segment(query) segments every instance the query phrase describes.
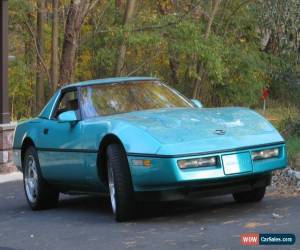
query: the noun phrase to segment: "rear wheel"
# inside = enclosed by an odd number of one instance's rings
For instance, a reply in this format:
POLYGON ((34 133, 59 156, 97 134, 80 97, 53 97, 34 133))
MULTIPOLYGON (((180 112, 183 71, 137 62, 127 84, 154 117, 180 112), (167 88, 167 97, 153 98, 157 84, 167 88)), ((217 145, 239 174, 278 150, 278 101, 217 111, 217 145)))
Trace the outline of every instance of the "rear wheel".
POLYGON ((233 193, 233 197, 236 202, 244 203, 249 202, 258 202, 262 200, 264 198, 266 187, 262 187, 260 188, 256 188, 250 191, 241 192, 233 193))
POLYGON ((135 208, 135 202, 132 181, 127 159, 122 149, 121 145, 117 144, 110 144, 107 149, 107 165, 108 183, 112 210, 114 214, 117 221, 126 221, 132 219, 134 214, 135 208))
POLYGON ((59 198, 59 192, 58 192, 51 188, 48 184, 43 178, 41 174, 39 162, 38 157, 36 150, 33 146, 29 146, 26 150, 24 157, 23 164, 23 180, 25 193, 27 201, 30 206, 33 210, 37 210, 51 208, 56 206, 59 198))

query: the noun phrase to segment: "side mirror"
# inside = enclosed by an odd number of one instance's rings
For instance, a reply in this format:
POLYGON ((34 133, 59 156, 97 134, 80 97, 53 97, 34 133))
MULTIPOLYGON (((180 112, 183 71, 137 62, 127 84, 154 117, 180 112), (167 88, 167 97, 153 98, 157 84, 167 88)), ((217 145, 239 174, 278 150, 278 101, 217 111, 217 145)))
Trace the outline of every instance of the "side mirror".
POLYGON ((58 121, 61 122, 77 122, 78 120, 77 116, 75 111, 68 111, 61 113, 58 117, 58 121))
POLYGON ((192 104, 193 102, 194 107, 199 108, 203 108, 203 106, 201 102, 199 100, 195 99, 191 99, 192 104))

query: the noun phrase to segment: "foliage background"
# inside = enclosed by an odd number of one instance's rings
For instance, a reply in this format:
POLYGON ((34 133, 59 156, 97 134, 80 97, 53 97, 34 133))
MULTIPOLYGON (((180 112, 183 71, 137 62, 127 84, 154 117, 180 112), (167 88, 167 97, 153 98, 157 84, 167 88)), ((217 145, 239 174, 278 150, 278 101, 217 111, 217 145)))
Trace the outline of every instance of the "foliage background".
MULTIPOLYGON (((299 61, 300 45, 300 0, 268 0, 264 1, 246 0, 184 0, 180 1, 170 0, 136 0, 134 15, 130 23, 124 27, 122 20, 126 10, 126 0, 104 0, 98 2, 85 18, 81 29, 78 48, 76 55, 74 81, 79 81, 114 76, 121 44, 126 45, 126 54, 123 75, 137 75, 156 76, 182 92, 189 97, 199 98, 207 106, 240 105, 259 109, 262 105, 261 94, 264 86, 269 85, 271 89, 271 97, 270 106, 299 107, 300 89, 299 61), (211 29, 208 36, 206 31, 211 20, 211 29), (195 94, 195 84, 199 84, 199 91, 195 94), (117 9, 117 3, 121 8, 117 9)), ((37 0, 9 0, 10 31, 10 54, 17 58, 10 63, 9 71, 11 112, 14 119, 18 119, 32 116, 39 112, 33 96, 41 94, 36 91, 36 75, 39 71, 44 73, 45 101, 52 95, 50 84, 43 69, 38 66, 36 60, 36 38, 37 0)), ((44 61, 50 71, 51 49, 52 1, 46 1, 44 30, 44 61)), ((59 5, 59 42, 58 53, 61 54, 64 36, 66 19, 70 6, 70 0, 60 0, 59 5)))

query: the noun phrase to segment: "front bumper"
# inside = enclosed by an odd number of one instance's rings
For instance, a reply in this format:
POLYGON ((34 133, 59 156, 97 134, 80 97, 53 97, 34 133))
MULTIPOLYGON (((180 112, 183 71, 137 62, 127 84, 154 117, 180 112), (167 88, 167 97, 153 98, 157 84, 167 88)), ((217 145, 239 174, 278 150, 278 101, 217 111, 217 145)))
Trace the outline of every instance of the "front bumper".
POLYGON ((137 200, 142 201, 170 201, 183 199, 187 197, 191 197, 195 196, 200 197, 219 195, 232 194, 230 193, 249 191, 257 188, 264 187, 268 186, 271 181, 271 173, 265 173, 263 174, 259 174, 248 176, 236 176, 233 178, 220 178, 216 180, 203 181, 195 183, 185 183, 185 185, 181 185, 178 189, 173 190, 155 191, 147 191, 135 192, 135 196, 137 200))
POLYGON ((201 157, 217 156, 220 160, 216 167, 203 167, 188 169, 180 169, 177 164, 177 160, 197 158, 200 156, 173 157, 152 157, 140 155, 128 155, 128 160, 130 167, 135 192, 177 190, 191 185, 202 186, 206 186, 210 183, 227 180, 233 180, 239 177, 248 177, 250 178, 262 174, 269 173, 274 170, 284 168, 287 164, 286 149, 284 144, 279 144, 266 147, 258 147, 228 152, 220 152, 217 154, 213 154, 201 155, 201 157), (222 157, 226 155, 239 154, 243 154, 247 153, 251 155, 252 151, 267 149, 271 149, 272 148, 279 148, 280 152, 279 157, 264 160, 254 161, 250 161, 247 166, 242 166, 240 172, 232 174, 225 174, 222 157), (137 166, 132 164, 133 160, 138 160, 149 159, 152 163, 151 167, 137 166))

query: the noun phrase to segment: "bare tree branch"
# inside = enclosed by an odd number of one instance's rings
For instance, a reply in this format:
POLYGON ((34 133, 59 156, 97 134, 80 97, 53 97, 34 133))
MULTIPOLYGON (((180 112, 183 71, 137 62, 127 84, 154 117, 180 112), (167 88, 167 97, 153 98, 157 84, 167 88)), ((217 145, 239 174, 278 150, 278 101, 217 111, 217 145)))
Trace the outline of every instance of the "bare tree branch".
POLYGON ((255 2, 258 0, 246 0, 242 2, 233 10, 232 10, 226 21, 224 26, 225 28, 224 27, 225 33, 226 33, 228 29, 230 18, 234 16, 244 5, 246 5, 251 2, 255 2))
POLYGON ((128 72, 127 76, 131 76, 140 70, 146 65, 154 59, 159 56, 161 51, 159 50, 157 50, 157 53, 155 55, 151 57, 147 60, 146 60, 135 69, 129 73, 128 72))
MULTIPOLYGON (((124 32, 137 32, 150 31, 160 29, 167 27, 176 25, 183 21, 194 9, 200 6, 200 1, 192 7, 189 11, 181 15, 176 21, 172 22, 168 22, 164 24, 157 25, 153 25, 145 26, 137 28, 130 28, 124 29, 124 32)), ((101 30, 96 32, 96 34, 101 34, 110 32, 115 31, 117 31, 117 29, 113 30, 112 29, 108 30, 101 30)), ((203 11, 200 12, 204 15, 205 19, 209 19, 209 14, 203 11)))
POLYGON ((50 79, 50 74, 47 68, 46 64, 44 60, 40 54, 38 50, 38 46, 37 42, 36 37, 30 25, 27 21, 26 17, 25 18, 24 16, 25 24, 33 39, 34 43, 35 47, 34 45, 37 55, 39 58, 41 62, 45 73, 46 73, 48 81, 51 82, 50 80, 51 78, 50 79))

